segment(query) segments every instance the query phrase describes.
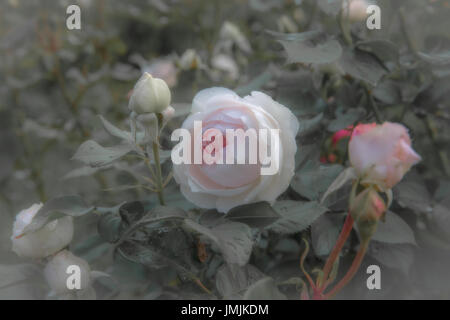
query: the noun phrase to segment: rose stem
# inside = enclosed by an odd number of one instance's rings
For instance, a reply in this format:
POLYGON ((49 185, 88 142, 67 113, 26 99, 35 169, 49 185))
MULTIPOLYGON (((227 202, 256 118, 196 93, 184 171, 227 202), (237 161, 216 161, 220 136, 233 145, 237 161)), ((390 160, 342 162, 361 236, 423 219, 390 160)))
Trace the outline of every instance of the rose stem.
POLYGON ((329 273, 330 273, 335 261, 339 255, 352 229, 354 221, 350 213, 348 213, 345 220, 343 228, 334 247, 327 260, 323 270, 323 285, 321 289, 324 291, 327 285, 327 280, 329 273))
MULTIPOLYGON (((153 153, 156 169, 156 180, 158 190, 157 195, 158 193, 158 198, 161 205, 165 205, 164 197, 163 192, 163 183, 161 167, 159 149, 159 141, 160 137, 159 138, 159 132, 157 138, 152 144, 153 153)), ((161 114, 157 114, 158 120, 158 132, 161 127, 162 121, 162 116, 161 114)))
POLYGON ((354 276, 358 270, 364 257, 368 247, 370 240, 371 239, 368 239, 361 243, 361 244, 356 256, 355 257, 350 268, 347 272, 345 276, 341 280, 330 292, 325 295, 325 299, 329 299, 334 297, 354 276))

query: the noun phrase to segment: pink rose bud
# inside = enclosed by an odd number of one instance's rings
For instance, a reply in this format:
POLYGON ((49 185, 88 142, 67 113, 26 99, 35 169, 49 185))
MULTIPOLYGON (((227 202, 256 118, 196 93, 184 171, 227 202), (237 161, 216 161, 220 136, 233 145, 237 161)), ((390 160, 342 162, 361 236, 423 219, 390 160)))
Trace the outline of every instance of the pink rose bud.
POLYGON ((382 125, 372 124, 363 124, 359 125, 354 129, 349 144, 349 157, 352 165, 361 179, 361 184, 374 184, 384 190, 390 189, 398 183, 412 166, 420 161, 421 157, 411 148, 411 140, 408 131, 402 124, 386 122, 382 125))
POLYGON ((338 131, 333 134, 333 136, 328 139, 325 144, 325 149, 319 161, 325 164, 330 163, 342 163, 345 161, 344 156, 347 152, 348 142, 342 141, 347 139, 351 136, 353 129, 353 125, 346 128, 338 131))
POLYGON ((350 212, 357 225, 360 236, 364 239, 369 238, 373 235, 376 230, 377 223, 384 215, 387 209, 385 202, 374 188, 370 187, 360 193, 354 198, 350 204, 350 212))
POLYGON ((340 140, 350 137, 352 134, 353 126, 349 126, 348 128, 340 130, 335 133, 332 138, 332 146, 335 147, 336 147, 340 140))

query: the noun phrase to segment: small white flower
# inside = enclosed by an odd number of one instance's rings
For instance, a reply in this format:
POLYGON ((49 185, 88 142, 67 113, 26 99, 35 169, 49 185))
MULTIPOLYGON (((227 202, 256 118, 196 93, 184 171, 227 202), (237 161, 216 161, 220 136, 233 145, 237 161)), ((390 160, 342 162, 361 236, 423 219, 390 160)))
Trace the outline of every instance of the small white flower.
POLYGON ((38 230, 24 234, 23 233, 25 227, 29 225, 43 204, 35 204, 26 210, 22 210, 16 217, 13 228, 13 234, 11 238, 12 242, 12 250, 20 256, 31 258, 42 258, 54 254, 68 245, 72 239, 74 230, 72 217, 69 216, 57 219, 50 222, 38 230))

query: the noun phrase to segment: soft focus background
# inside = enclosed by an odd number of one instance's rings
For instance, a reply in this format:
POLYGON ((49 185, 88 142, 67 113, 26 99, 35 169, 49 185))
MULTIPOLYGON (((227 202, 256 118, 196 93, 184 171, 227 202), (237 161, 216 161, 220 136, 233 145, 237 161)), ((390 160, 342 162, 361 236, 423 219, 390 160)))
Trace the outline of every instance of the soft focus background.
MULTIPOLYGON (((114 207, 126 201, 140 200, 149 207, 155 206, 156 197, 147 191, 117 187, 133 184, 139 177, 140 164, 125 158, 106 167, 92 169, 70 160, 79 145, 89 138, 108 146, 115 143, 103 130, 98 114, 121 128, 128 128, 128 94, 143 71, 165 80, 171 88, 176 117, 165 130, 163 145, 169 150, 169 133, 180 125, 196 92, 202 88, 220 86, 234 89, 242 96, 259 89, 289 107, 300 120, 301 131, 298 137, 297 172, 289 189, 280 199, 300 202, 317 200, 342 169, 347 157, 345 139, 334 147, 330 141, 333 133, 359 122, 387 121, 402 122, 410 131, 414 148, 424 158, 394 190, 396 200, 391 210, 399 220, 376 237, 358 275, 339 297, 351 299, 450 299, 450 293, 450 98, 450 2, 435 0, 382 0, 374 2, 381 7, 381 30, 368 31, 364 21, 342 22, 339 15, 342 1, 323 0, 213 0, 83 0, 63 1, 1 0, 0 8, 0 298, 44 299, 48 290, 37 269, 9 267, 33 262, 17 257, 11 250, 11 231, 15 215, 24 208, 60 195, 78 194, 91 206, 114 207), (365 267, 376 263, 382 268, 382 290, 367 291, 365 267), (81 30, 67 30, 66 9, 72 3, 81 7, 81 30), (20 281, 2 287, 2 279, 17 277, 20 281), (283 34, 318 30, 307 37, 283 34)), ((282 209, 298 215, 292 222, 299 232, 274 232, 266 230, 258 234, 244 282, 226 273, 219 258, 199 262, 202 282, 213 291, 214 297, 239 296, 260 272, 277 280, 278 289, 291 299, 299 298, 295 279, 303 277, 298 265, 303 246, 301 236, 306 237, 312 247, 306 262, 308 270, 321 267, 337 236, 346 207, 346 191, 327 204, 327 212, 307 223, 296 206, 282 209), (235 293, 223 283, 240 288, 235 293)), ((117 258, 113 262, 106 254, 110 245, 97 233, 98 215, 91 214, 76 219, 76 234, 69 249, 90 263, 92 268, 109 273, 113 277, 98 284, 97 298, 151 299, 210 298, 194 284, 176 274, 175 268, 153 266, 117 258)), ((186 210, 193 209, 172 182, 166 191, 168 204, 186 210)), ((341 259, 342 269, 346 271, 358 239, 354 234, 346 249, 349 259, 341 259)))

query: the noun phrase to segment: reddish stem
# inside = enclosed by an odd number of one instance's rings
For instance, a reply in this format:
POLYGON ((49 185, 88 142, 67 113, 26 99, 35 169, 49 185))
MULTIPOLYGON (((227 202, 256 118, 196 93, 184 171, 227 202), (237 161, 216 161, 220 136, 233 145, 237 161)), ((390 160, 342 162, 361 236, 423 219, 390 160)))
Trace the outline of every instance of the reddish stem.
POLYGON ((367 240, 362 243, 361 244, 357 254, 354 259, 350 268, 347 272, 345 276, 341 280, 329 293, 325 294, 325 299, 329 299, 334 297, 354 276, 358 270, 364 257, 368 247, 370 240, 367 240))
POLYGON ((354 221, 350 213, 348 213, 345 220, 343 228, 334 247, 327 260, 323 270, 323 284, 321 290, 325 290, 328 283, 328 277, 336 260, 338 257, 353 227, 354 221))

